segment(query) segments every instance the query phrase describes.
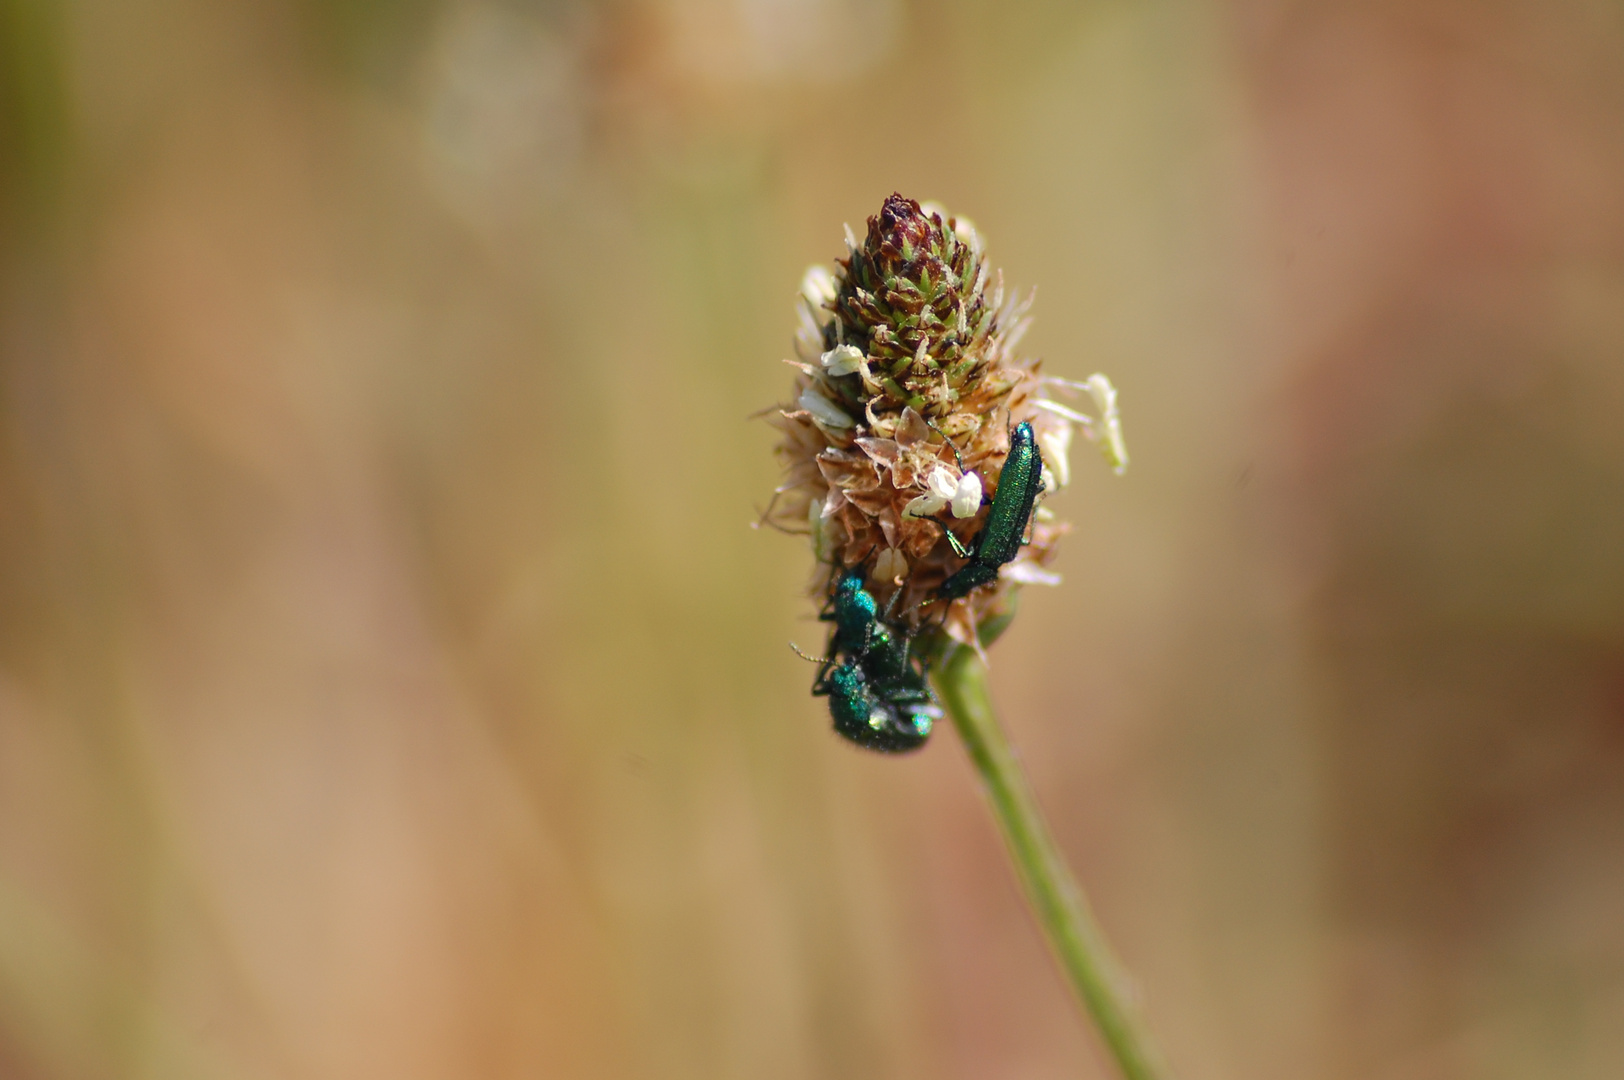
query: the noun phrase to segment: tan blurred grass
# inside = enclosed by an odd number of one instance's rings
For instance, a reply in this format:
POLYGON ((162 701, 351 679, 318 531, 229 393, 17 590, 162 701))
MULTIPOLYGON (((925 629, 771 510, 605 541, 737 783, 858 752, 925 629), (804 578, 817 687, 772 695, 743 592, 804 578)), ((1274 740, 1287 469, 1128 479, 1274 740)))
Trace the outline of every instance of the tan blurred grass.
POLYGON ((1032 346, 1062 375, 1108 370, 1122 388, 1135 469, 1121 482, 1078 461, 1061 591, 1035 592, 995 658, 998 689, 1065 845, 1132 968, 1182 1077, 1613 1077, 1624 1063, 1624 941, 1619 936, 1624 488, 1619 351, 1624 342, 1624 87, 1619 9, 1607 4, 862 6, 837 2, 258 6, 163 2, 7 7, 0 494, 0 1073, 9 1077, 716 1077, 1105 1075, 1016 897, 969 775, 949 738, 904 763, 838 746, 785 639, 813 640, 799 543, 746 528, 773 483, 769 432, 743 417, 782 394, 796 280, 894 188, 975 217, 1013 282, 1040 285, 1032 346))

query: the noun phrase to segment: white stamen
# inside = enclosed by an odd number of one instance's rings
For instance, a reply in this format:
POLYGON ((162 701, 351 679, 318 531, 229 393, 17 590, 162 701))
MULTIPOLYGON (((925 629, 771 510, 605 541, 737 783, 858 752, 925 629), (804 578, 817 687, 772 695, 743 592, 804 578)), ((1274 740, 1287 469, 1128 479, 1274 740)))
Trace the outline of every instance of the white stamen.
POLYGON ((810 536, 814 557, 820 561, 827 561, 827 537, 824 520, 828 516, 824 511, 826 505, 823 500, 814 498, 809 501, 808 510, 808 521, 810 536))
POLYGON ((807 310, 819 328, 826 324, 833 315, 826 306, 837 296, 837 287, 833 274, 825 265, 817 264, 808 268, 802 278, 800 291, 807 310))
POLYGON ((927 517, 939 511, 943 504, 930 496, 921 496, 913 499, 905 506, 902 515, 905 518, 927 517))
POLYGON ((875 580, 891 582, 908 574, 908 560, 899 548, 891 547, 881 552, 876 561, 873 575, 875 580))
POLYGON ((1085 435, 1091 439, 1096 438, 1093 434, 1096 424, 1096 419, 1053 400, 1047 399, 1034 399, 1031 403, 1035 406, 1062 417, 1083 427, 1085 435))
POLYGON ((812 414, 815 419, 832 428, 850 428, 856 426, 852 418, 815 390, 809 388, 800 395, 798 402, 801 408, 812 414))
POLYGON ((847 375, 865 369, 866 359, 862 351, 851 345, 841 344, 830 350, 821 354, 821 363, 826 373, 831 376, 847 375))
POLYGON ((966 518, 973 516, 982 504, 983 488, 979 475, 972 471, 960 477, 951 498, 951 507, 954 518, 966 518))
POLYGON ((1044 425, 1036 437, 1045 463, 1046 485, 1051 493, 1064 488, 1069 482, 1069 452, 1072 436, 1071 424, 1044 425))
POLYGON ((1087 388, 1101 414, 1101 420, 1104 426, 1102 451, 1118 475, 1122 474, 1128 466, 1129 461, 1122 433, 1120 418, 1116 402, 1117 392, 1105 375, 1097 373, 1085 380, 1087 388))
MULTIPOLYGON (((1032 402, 1037 407, 1081 426, 1085 437, 1099 445, 1102 454, 1118 475, 1124 473, 1129 463, 1116 400, 1117 392, 1106 376, 1096 373, 1081 383, 1049 376, 1042 377, 1043 383, 1068 389, 1087 391, 1100 415, 1091 417, 1052 400, 1037 399, 1032 402)), ((1057 476, 1063 486, 1066 478, 1057 476)))
POLYGON ((1029 560, 1018 560, 1004 565, 998 573, 1001 579, 1020 584, 1036 584, 1054 586, 1059 585, 1062 580, 1060 575, 1046 570, 1029 560))
POLYGON ((954 219, 953 228, 959 240, 968 246, 978 255, 982 252, 982 241, 978 231, 970 219, 961 216, 954 219))
POLYGON ((927 487, 931 495, 944 504, 956 495, 958 488, 958 481, 950 470, 944 465, 937 465, 927 477, 927 487))
POLYGON ((980 506, 982 492, 980 478, 974 472, 958 477, 956 471, 945 465, 936 465, 926 477, 926 494, 915 498, 905 505, 903 517, 924 517, 933 515, 952 504, 954 515, 961 518, 973 515, 980 506), (963 506, 969 506, 968 512, 960 512, 963 506))

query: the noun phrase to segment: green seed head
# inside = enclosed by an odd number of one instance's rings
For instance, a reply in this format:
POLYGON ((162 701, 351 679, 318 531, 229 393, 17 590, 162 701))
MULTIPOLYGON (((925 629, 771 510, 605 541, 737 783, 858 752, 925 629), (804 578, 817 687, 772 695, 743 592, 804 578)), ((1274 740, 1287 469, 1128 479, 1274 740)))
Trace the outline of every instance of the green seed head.
POLYGON ((893 194, 869 223, 865 242, 847 258, 833 307, 841 328, 830 326, 829 334, 843 334, 870 359, 870 377, 861 388, 874 403, 875 412, 887 413, 911 406, 932 419, 950 413, 965 384, 980 379, 991 358, 985 344, 995 325, 995 313, 985 293, 985 267, 971 229, 961 238, 953 219, 924 209, 913 200, 893 194))

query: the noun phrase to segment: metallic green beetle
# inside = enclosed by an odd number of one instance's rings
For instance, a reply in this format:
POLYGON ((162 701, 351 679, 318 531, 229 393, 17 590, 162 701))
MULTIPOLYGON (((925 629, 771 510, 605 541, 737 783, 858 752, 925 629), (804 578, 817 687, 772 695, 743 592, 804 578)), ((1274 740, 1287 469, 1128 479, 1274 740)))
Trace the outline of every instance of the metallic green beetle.
POLYGON ((1022 545, 1037 497, 1043 487, 1043 462, 1031 423, 1023 421, 1011 431, 1011 448, 1006 458, 985 524, 975 540, 967 549, 947 530, 947 536, 956 554, 970 561, 945 580, 935 593, 935 598, 948 601, 965 596, 977 587, 996 580, 1000 568, 1014 559, 1022 545))

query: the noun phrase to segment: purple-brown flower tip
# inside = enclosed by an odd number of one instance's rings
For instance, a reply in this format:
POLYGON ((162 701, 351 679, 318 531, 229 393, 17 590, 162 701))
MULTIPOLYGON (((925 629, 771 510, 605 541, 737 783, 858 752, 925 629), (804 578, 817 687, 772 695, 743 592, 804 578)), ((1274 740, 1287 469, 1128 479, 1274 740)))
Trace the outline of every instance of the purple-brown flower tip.
POLYGON ((869 221, 867 249, 877 254, 876 261, 884 273, 912 278, 917 276, 916 260, 932 259, 940 266, 940 260, 932 252, 932 246, 940 247, 940 223, 926 217, 918 202, 894 193, 883 204, 880 214, 869 221))

